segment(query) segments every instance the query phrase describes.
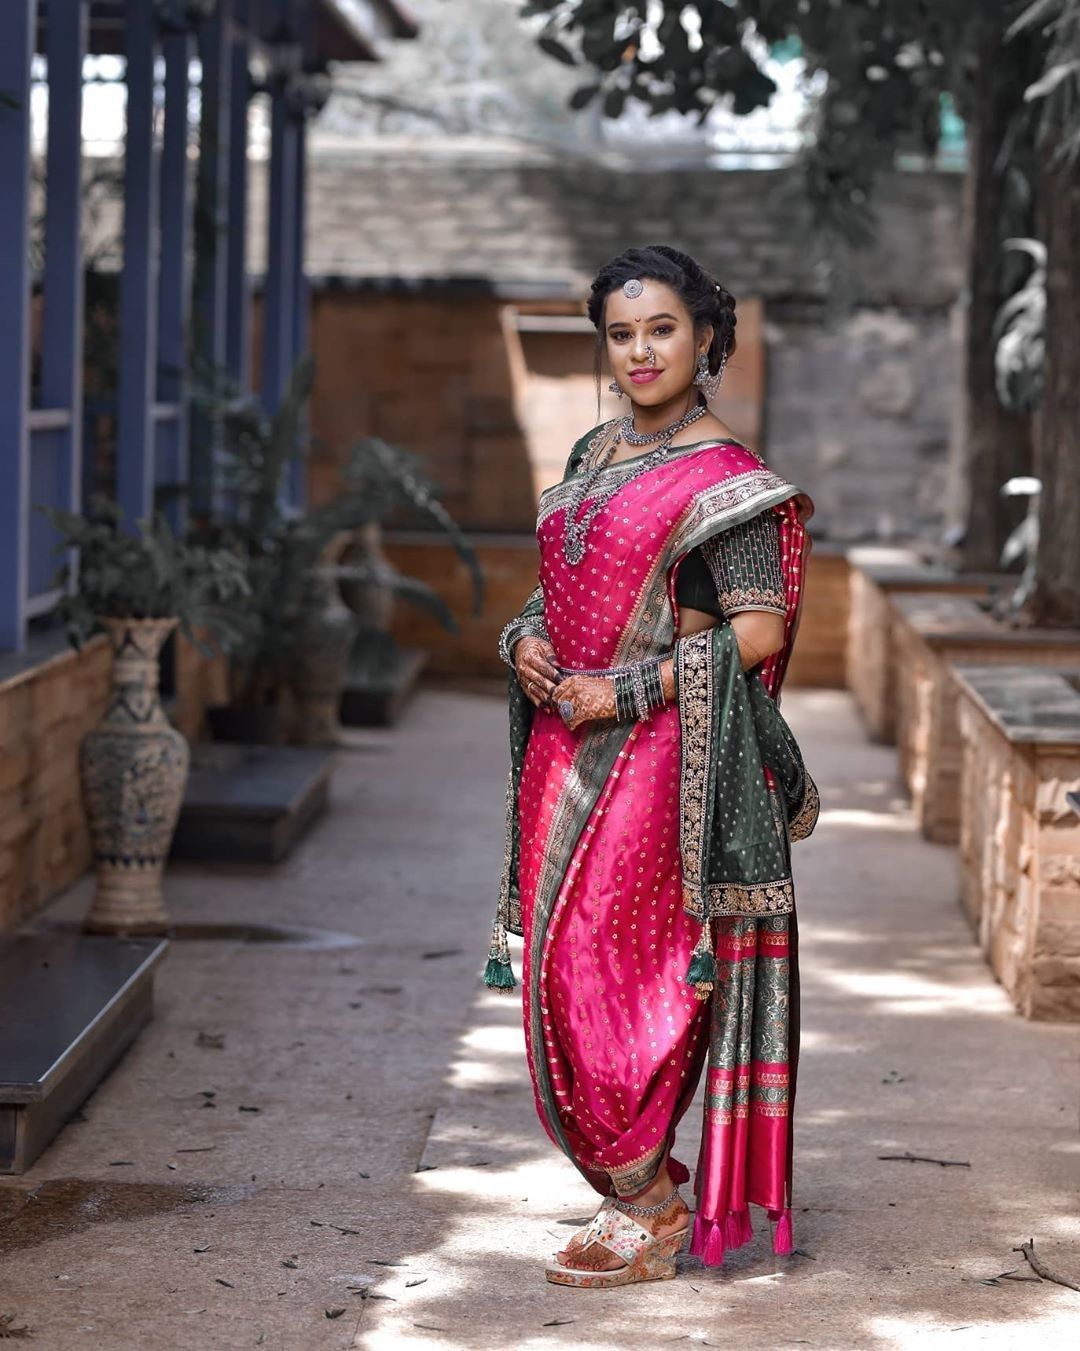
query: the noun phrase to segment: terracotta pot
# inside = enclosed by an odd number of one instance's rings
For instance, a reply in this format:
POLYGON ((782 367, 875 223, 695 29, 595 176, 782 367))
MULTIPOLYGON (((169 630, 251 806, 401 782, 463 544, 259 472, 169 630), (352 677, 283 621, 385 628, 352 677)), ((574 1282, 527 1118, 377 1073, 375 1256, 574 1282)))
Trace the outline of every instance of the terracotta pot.
POLYGON ((186 740, 165 718, 158 695, 159 651, 178 621, 171 619, 134 620, 108 619, 101 621, 114 650, 113 694, 101 725, 85 737, 80 748, 80 770, 84 801, 90 825, 97 875, 97 887, 85 927, 87 931, 130 934, 166 932, 170 926, 162 891, 162 874, 183 799, 190 759, 186 740))
POLYGON ((340 737, 339 709, 351 647, 358 627, 356 616, 341 600, 335 579, 328 571, 316 570, 312 575, 309 605, 298 628, 296 652, 290 663, 290 682, 297 706, 296 740, 305 745, 334 745, 340 737))

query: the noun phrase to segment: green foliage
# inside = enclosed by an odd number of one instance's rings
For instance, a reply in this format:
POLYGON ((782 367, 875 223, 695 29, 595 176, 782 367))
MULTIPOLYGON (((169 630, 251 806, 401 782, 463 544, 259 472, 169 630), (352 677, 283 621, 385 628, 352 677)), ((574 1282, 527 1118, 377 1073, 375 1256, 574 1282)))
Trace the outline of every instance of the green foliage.
POLYGON ((1074 168, 1080 160, 1080 0, 1034 0, 1015 21, 1007 33, 1010 39, 1023 32, 1036 32, 1046 40, 1046 56, 1043 74, 1025 90, 1025 100, 1039 109, 1038 134, 1041 140, 1052 143, 1054 161, 1057 168, 1074 168))
POLYGON ((203 381, 200 398, 220 433, 219 456, 224 507, 195 523, 196 537, 231 551, 243 560, 250 593, 233 617, 231 641, 235 696, 246 703, 267 699, 303 639, 303 620, 318 600, 320 577, 379 583, 429 610, 450 630, 457 625, 436 591, 388 566, 326 564, 323 554, 337 535, 406 511, 427 516, 443 529, 472 572, 477 610, 482 600, 482 579, 475 553, 436 495, 434 486, 421 472, 417 458, 379 439, 370 437, 355 444, 343 469, 344 491, 324 505, 300 512, 286 503, 286 478, 292 464, 300 455, 301 433, 313 384, 313 362, 305 355, 296 366, 278 411, 268 418, 256 397, 240 395, 221 372, 203 381))
MULTIPOLYGON (((458 525, 436 495, 436 484, 423 473, 419 457, 376 437, 366 437, 354 444, 342 472, 346 488, 340 507, 353 523, 350 527, 374 521, 385 523, 402 514, 429 519, 443 531, 459 557, 469 570, 473 585, 474 613, 479 614, 483 607, 484 581, 477 556, 458 525)), ((420 600, 414 584, 400 592, 406 599, 420 600)))
POLYGON ((251 593, 241 561, 232 552, 178 541, 164 516, 159 513, 150 521, 140 521, 137 537, 123 529, 121 509, 110 498, 94 497, 84 515, 38 506, 61 536, 60 550, 78 550, 77 571, 65 564, 57 580, 66 590, 57 607, 73 645, 79 648, 96 629, 101 618, 177 618, 184 633, 207 655, 213 652, 195 633, 196 627, 209 629, 225 642, 234 635, 231 617, 234 603, 251 593))
MULTIPOLYGON (((808 77, 823 77, 824 90, 809 112, 801 161, 805 189, 818 229, 857 248, 873 242, 877 223, 872 199, 876 177, 900 152, 933 158, 939 146, 943 108, 955 105, 961 116, 970 119, 984 27, 998 22, 996 7, 973 0, 734 0, 695 7, 701 25, 695 33, 682 0, 536 0, 522 7, 522 16, 543 17, 538 43, 554 56, 553 42, 593 77, 574 94, 570 106, 581 109, 600 97, 605 116, 618 117, 631 97, 656 114, 674 110, 704 119, 722 100, 741 116, 769 103, 775 87, 756 56, 763 48, 786 58, 796 49, 805 61, 808 77)), ((1054 24, 1055 42, 1044 76, 1027 94, 1057 99, 1057 122, 1080 148, 1080 0, 1036 0, 1010 35, 1054 24)), ((1005 60, 1022 71, 1028 58, 1022 44, 1014 41, 1005 60)), ((1018 124, 1025 121, 1018 90, 1018 124)))

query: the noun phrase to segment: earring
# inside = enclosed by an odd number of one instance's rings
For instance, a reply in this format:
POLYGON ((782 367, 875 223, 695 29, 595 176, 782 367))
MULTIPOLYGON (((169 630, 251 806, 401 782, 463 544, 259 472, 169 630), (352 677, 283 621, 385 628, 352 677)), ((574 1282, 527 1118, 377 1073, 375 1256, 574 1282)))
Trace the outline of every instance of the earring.
POLYGON ((608 385, 608 389, 620 399, 624 397, 623 391, 616 380, 612 379, 608 385))
POLYGON ((707 400, 712 399, 715 395, 720 385, 727 359, 726 354, 722 357, 717 371, 714 375, 709 371, 708 358, 706 352, 699 352, 694 379, 693 383, 702 388, 707 400))

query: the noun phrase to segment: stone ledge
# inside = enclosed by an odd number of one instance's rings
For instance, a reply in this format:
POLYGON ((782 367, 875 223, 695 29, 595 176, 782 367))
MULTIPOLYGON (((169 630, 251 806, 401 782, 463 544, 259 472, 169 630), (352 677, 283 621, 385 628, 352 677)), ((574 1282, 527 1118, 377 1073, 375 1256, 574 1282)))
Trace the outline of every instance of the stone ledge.
POLYGON ((1080 782, 1080 694, 1075 671, 1032 670, 1031 666, 952 667, 951 681, 956 693, 958 726, 962 742, 962 771, 960 775, 960 900, 994 973, 1025 1017, 1042 1020, 1080 1022, 1080 818, 1069 799, 1069 787, 1080 782))
POLYGON ((95 635, 84 644, 81 652, 72 647, 65 633, 61 631, 49 631, 31 637, 22 653, 0 653, 0 695, 24 682, 40 677, 50 668, 60 668, 108 644, 104 635, 95 635))
POLYGON ((954 678, 961 686, 962 690, 1009 741, 1018 744, 1036 744, 1080 746, 1080 671, 1035 669, 1025 666, 982 666, 958 665, 953 667, 954 678))

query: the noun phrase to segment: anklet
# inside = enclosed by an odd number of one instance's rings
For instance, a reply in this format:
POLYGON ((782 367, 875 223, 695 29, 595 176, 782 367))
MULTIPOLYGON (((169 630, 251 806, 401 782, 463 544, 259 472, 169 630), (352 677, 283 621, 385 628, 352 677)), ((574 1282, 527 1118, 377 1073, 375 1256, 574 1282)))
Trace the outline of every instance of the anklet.
POLYGON ((670 1205, 673 1200, 679 1196, 679 1189, 677 1184, 671 1193, 662 1201, 650 1206, 641 1206, 619 1197, 615 1198, 614 1204, 632 1215, 651 1216, 658 1215, 670 1205))

